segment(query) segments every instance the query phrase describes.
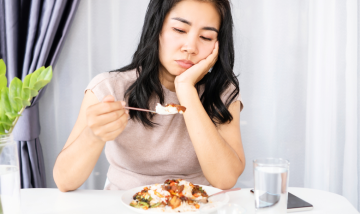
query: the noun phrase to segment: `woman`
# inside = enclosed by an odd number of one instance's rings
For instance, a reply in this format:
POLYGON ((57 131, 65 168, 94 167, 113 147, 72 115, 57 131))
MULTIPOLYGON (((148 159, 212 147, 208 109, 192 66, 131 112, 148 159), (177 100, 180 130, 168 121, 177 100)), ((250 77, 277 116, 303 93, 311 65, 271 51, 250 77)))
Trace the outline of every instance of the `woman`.
POLYGON ((210 185, 222 189, 229 189, 235 185, 245 166, 245 159, 241 139, 239 121, 242 107, 237 79, 233 73, 234 57, 231 10, 228 0, 210 0, 206 1, 190 0, 150 0, 139 44, 130 65, 116 71, 102 73, 95 77, 87 87, 78 118, 70 135, 54 166, 54 179, 59 189, 64 192, 74 190, 81 186, 91 173, 105 145, 105 152, 110 165, 108 173, 110 184, 105 187, 109 190, 128 189, 139 186, 163 182, 167 179, 182 178, 197 184, 210 185), (177 103, 186 107, 186 113, 168 116, 156 115, 138 111, 126 111, 124 106, 154 109, 156 104, 177 103))

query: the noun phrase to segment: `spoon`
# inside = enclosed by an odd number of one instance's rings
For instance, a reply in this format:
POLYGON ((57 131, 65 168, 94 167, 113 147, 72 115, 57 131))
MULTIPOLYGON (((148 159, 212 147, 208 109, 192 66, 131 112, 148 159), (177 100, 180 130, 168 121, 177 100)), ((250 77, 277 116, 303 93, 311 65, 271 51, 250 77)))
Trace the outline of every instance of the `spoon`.
POLYGON ((208 197, 208 198, 212 196, 222 194, 228 192, 241 190, 241 188, 233 188, 235 189, 230 189, 221 191, 217 193, 213 194, 209 196, 208 197))
POLYGON ((241 188, 233 188, 235 189, 224 190, 217 193, 211 195, 207 197, 200 199, 194 199, 192 200, 200 202, 204 203, 208 203, 208 198, 212 197, 213 196, 222 194, 228 192, 241 190, 241 188))
POLYGON ((123 107, 126 109, 132 110, 143 111, 152 113, 162 115, 171 115, 176 113, 172 113, 162 114, 152 110, 139 108, 131 107, 123 107))
POLYGON ((154 113, 156 113, 158 112, 146 109, 131 107, 123 107, 126 109, 133 110, 142 111, 154 113))

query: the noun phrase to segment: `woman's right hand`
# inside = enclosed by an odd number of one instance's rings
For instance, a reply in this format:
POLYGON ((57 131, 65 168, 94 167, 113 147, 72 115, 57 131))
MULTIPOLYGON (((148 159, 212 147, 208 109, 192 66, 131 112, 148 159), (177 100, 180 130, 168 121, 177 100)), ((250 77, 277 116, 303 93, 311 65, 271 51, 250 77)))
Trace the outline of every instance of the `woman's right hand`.
POLYGON ((124 109, 126 103, 123 101, 116 101, 112 95, 108 95, 101 102, 94 105, 88 107, 86 111, 87 126, 90 130, 94 137, 104 142, 113 140, 123 131, 127 124, 128 120, 128 110, 124 109))

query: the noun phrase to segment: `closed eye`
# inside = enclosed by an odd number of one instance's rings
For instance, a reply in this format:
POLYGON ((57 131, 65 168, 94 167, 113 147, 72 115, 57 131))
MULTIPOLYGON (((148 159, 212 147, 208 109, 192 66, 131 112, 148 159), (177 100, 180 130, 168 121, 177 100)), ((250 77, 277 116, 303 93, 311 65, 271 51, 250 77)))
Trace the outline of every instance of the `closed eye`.
POLYGON ((205 37, 201 36, 201 38, 207 41, 211 41, 212 39, 205 37))
POLYGON ((175 28, 172 29, 180 33, 185 33, 185 31, 175 28))

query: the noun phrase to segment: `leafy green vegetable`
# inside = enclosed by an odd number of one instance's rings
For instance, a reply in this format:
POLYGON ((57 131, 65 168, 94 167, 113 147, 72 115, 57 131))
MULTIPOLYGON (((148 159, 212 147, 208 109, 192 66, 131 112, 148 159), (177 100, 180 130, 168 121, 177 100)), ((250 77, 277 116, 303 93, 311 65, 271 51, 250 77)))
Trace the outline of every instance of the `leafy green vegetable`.
POLYGON ((43 66, 38 69, 32 73, 26 76, 23 82, 19 79, 15 77, 10 83, 9 88, 7 87, 6 68, 4 61, 0 58, 0 134, 11 133, 15 125, 22 113, 26 106, 30 106, 32 98, 38 95, 39 90, 40 90, 50 82, 52 78, 52 67, 50 66, 46 68, 43 66))
POLYGON ((163 203, 159 202, 154 204, 150 207, 152 208, 155 208, 161 205, 163 203))
POLYGON ((146 206, 144 207, 150 207, 149 204, 145 202, 139 201, 138 204, 139 205, 142 207, 146 206))

